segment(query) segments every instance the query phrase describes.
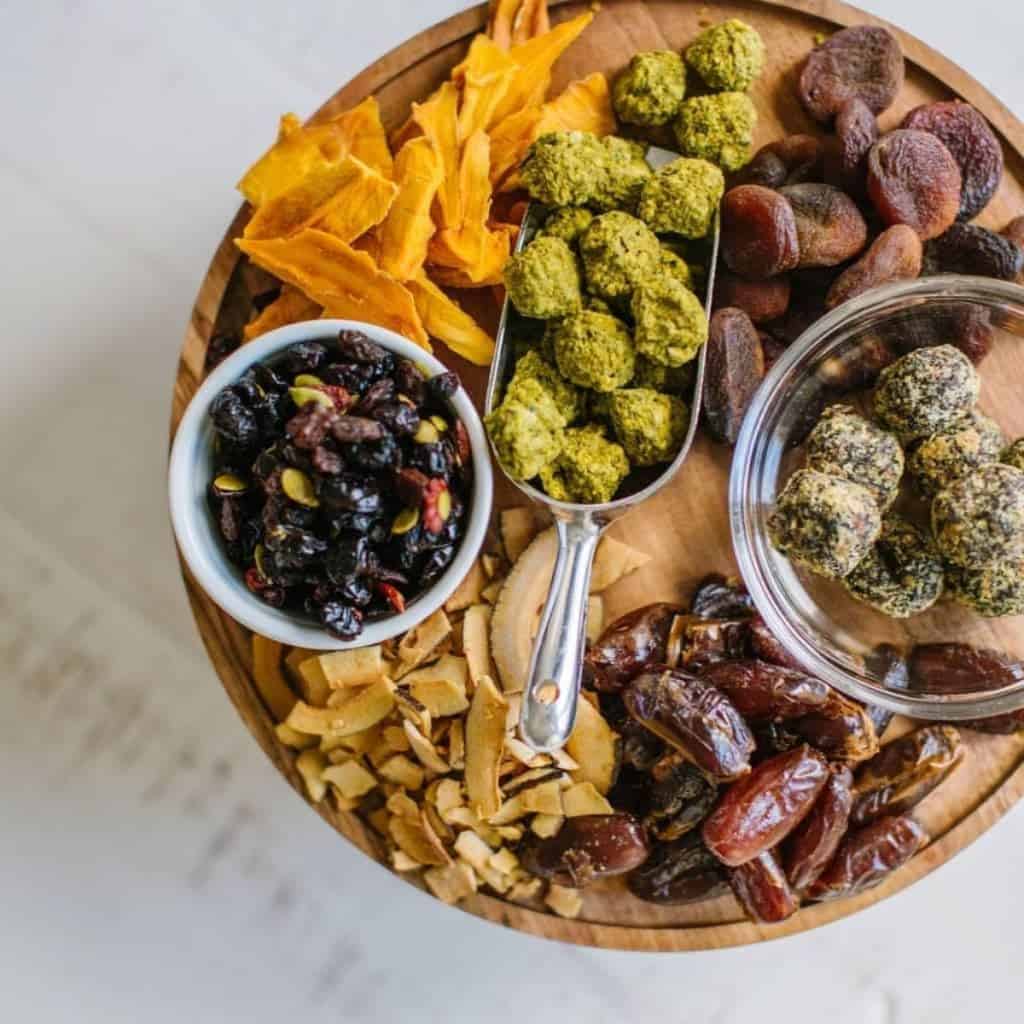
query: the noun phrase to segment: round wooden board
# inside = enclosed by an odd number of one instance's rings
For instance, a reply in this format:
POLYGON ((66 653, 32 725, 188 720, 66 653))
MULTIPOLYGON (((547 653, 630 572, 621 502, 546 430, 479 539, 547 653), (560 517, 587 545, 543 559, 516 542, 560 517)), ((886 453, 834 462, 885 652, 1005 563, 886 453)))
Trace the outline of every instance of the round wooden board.
MULTIPOLYGON (((803 931, 842 917, 888 897, 927 874, 992 826, 1024 794, 1024 736, 1004 738, 969 733, 969 763, 919 808, 918 816, 933 837, 930 845, 888 883, 856 899, 809 906, 781 926, 761 926, 748 922, 731 896, 683 908, 659 908, 634 899, 616 883, 587 891, 581 919, 570 921, 479 895, 461 905, 470 913, 538 936, 599 947, 654 951, 698 950, 742 945, 803 931)), ((884 22, 844 4, 827 0, 763 0, 746 3, 703 3, 686 0, 605 0, 593 24, 556 67, 554 89, 596 70, 614 74, 638 49, 681 48, 707 24, 735 15, 756 26, 766 41, 771 66, 752 91, 761 114, 756 141, 758 146, 786 133, 816 130, 801 109, 793 87, 794 71, 816 36, 846 25, 884 22)), ((657 498, 615 525, 615 536, 657 556, 647 568, 620 583, 606 595, 608 618, 651 600, 683 599, 701 574, 733 567, 726 498, 730 452, 701 438, 678 479, 657 498)), ((405 120, 411 101, 422 99, 443 80, 487 19, 484 6, 464 12, 410 40, 360 74, 328 101, 320 113, 337 113, 376 93, 389 129, 405 120)), ((964 71, 908 34, 888 26, 899 37, 907 58, 907 83, 895 106, 882 117, 883 130, 894 126, 913 105, 956 95, 978 106, 1002 136, 1008 164, 1004 184, 980 221, 997 228, 1024 209, 1024 125, 964 71)), ((237 328, 248 319, 260 272, 240 261, 232 241, 249 215, 243 208, 231 224, 203 282, 188 326, 173 395, 172 433, 202 377, 207 344, 214 330, 237 328)), ((277 742, 272 722, 251 681, 249 634, 214 605, 183 568, 186 587, 201 636, 228 695, 264 750, 300 794, 304 791, 288 750, 277 742)), ((380 855, 373 835, 354 815, 316 808, 340 833, 376 860, 380 855)), ((441 350, 441 356, 460 372, 475 398, 482 399, 486 374, 441 350)), ((556 21, 579 13, 587 4, 554 0, 556 21)), ((518 503, 514 489, 498 486, 497 504, 518 503)), ((474 312, 495 321, 495 310, 476 307, 474 312)), ((254 154, 239 154, 240 169, 254 154)), ((1014 355, 997 353, 991 358, 1013 360, 1014 355)))

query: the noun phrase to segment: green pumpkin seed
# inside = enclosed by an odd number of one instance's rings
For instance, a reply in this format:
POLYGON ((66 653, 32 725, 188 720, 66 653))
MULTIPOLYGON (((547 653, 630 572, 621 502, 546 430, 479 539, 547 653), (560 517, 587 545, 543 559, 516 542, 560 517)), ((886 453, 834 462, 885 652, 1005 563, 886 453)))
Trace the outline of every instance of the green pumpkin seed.
POLYGON ((452 509, 452 501, 450 492, 446 487, 439 495, 437 501, 437 511, 442 521, 446 521, 450 516, 452 509))
POLYGON ((420 517, 419 508, 404 508, 397 516, 392 523, 391 533, 394 535, 401 535, 410 531, 418 524, 420 517))
POLYGON ((448 423, 443 417, 437 414, 429 416, 429 420, 441 434, 448 430, 448 423))
POLYGON ((213 488, 215 493, 219 496, 224 497, 237 495, 245 492, 249 486, 248 482, 236 475, 231 473, 221 473, 213 480, 213 488))
POLYGON ((268 579, 264 566, 264 561, 265 549, 263 544, 257 544, 254 550, 254 559, 255 565, 261 577, 268 579))
POLYGON ((328 394, 315 388, 309 387, 296 386, 289 388, 289 394, 296 407, 301 408, 312 401, 325 408, 334 408, 334 402, 328 394))
POLYGON ((323 381, 316 375, 303 373, 298 375, 294 379, 293 384, 297 387, 305 387, 317 389, 323 386, 323 381))
POLYGON ((421 444, 436 443, 440 440, 440 435, 436 426, 429 419, 421 421, 418 429, 413 438, 414 442, 421 444))
POLYGON ((283 470, 281 478, 282 490, 288 498, 296 503, 309 508, 317 508, 320 504, 315 492, 312 481, 305 473, 292 467, 283 470))

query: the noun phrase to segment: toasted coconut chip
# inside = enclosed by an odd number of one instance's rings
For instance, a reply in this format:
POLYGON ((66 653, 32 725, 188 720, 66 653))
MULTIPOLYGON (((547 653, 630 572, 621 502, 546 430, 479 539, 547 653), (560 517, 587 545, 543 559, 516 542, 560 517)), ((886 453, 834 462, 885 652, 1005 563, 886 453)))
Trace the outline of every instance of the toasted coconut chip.
POLYGON ((577 782, 590 782, 599 793, 606 794, 613 784, 619 762, 619 748, 618 737, 605 720, 598 709, 586 699, 580 699, 575 726, 566 744, 566 752, 580 765, 573 775, 577 782))
POLYGON ((441 717, 459 714, 470 706, 466 695, 469 676, 467 659, 452 655, 445 655, 432 665, 418 669, 403 678, 403 686, 407 687, 412 696, 429 710, 432 716, 441 717))
POLYGON ((582 782, 572 786, 564 791, 561 795, 565 817, 574 817, 593 814, 612 814, 614 809, 607 799, 589 782, 582 782))
POLYGON ((327 785, 321 778, 323 772, 327 766, 326 758, 322 752, 316 749, 307 749, 298 755, 295 762, 296 769, 302 778, 306 788, 309 799, 315 803, 323 799, 327 791, 327 785))
POLYGON ((406 673, 428 661, 435 651, 451 632, 451 625, 447 616, 441 608, 404 635, 398 646, 398 658, 399 662, 394 678, 399 679, 406 673))
POLYGON ((488 862, 491 867, 503 874, 510 875, 519 867, 519 860, 512 851, 506 848, 503 848, 491 855, 488 862))
POLYGON ((404 753, 410 750, 410 742, 402 725, 388 725, 382 731, 382 738, 385 743, 393 752, 400 753, 404 753))
POLYGON ((400 873, 404 873, 421 870, 425 865, 415 860, 399 848, 391 851, 391 865, 393 870, 400 873))
POLYGON ((433 743, 428 739, 409 721, 404 721, 403 726, 405 736, 413 752, 426 769, 441 774, 448 773, 449 765, 439 754, 433 743))
POLYGON ((423 734, 430 732, 431 728, 432 717, 426 706, 414 697, 405 686, 398 686, 395 691, 396 705, 400 715, 405 720, 412 721, 423 734))
POLYGON ((422 809, 431 827, 446 846, 450 845, 454 842, 455 836, 455 832, 443 819, 433 804, 425 803, 422 809))
POLYGON ((492 606, 497 604, 505 584, 505 578, 499 578, 488 584, 481 592, 481 596, 486 603, 492 606))
POLYGON ((335 717, 328 731, 329 736, 349 736, 367 729, 383 720, 393 709, 395 701, 392 685, 389 680, 383 680, 353 694, 345 703, 336 708, 328 709, 335 717))
POLYGON ((679 665, 686 640, 687 627, 691 619, 687 616, 676 615, 672 619, 667 643, 666 666, 673 668, 679 665))
POLYGON ((332 689, 347 687, 367 686, 377 682, 385 676, 382 645, 378 644, 373 646, 323 654, 317 659, 325 679, 332 689))
POLYGON ((320 742, 320 749, 327 753, 337 750, 343 750, 355 755, 365 754, 376 747, 381 741, 382 729, 380 725, 376 725, 364 730, 347 736, 335 735, 324 735, 320 742))
POLYGON ((281 663, 283 648, 281 644, 257 634, 252 635, 253 680, 260 695, 275 721, 280 722, 287 718, 296 701, 295 695, 289 687, 281 668, 281 663))
POLYGON ((500 514, 500 533, 506 557, 511 565, 515 563, 533 540, 545 526, 545 519, 533 505, 503 509, 500 514))
POLYGON ((443 609, 449 614, 465 610, 479 601, 481 591, 487 582, 487 577, 479 558, 473 564, 470 570, 445 604, 443 609))
POLYGON ((335 765, 344 763, 353 759, 352 753, 344 748, 339 747, 326 752, 325 756, 329 764, 335 765))
POLYGON ((388 835, 388 824, 390 817, 390 813, 386 807, 380 807, 365 815, 366 822, 378 833, 382 836, 388 835))
POLYGON ((315 707, 325 707, 331 694, 331 688, 324 674, 319 662, 319 657, 315 655, 297 662, 296 669, 296 680, 303 699, 309 704, 315 707))
POLYGON ((473 831, 467 830, 459 833, 453 845, 454 852, 463 860, 471 865, 476 871, 481 872, 487 869, 490 858, 495 851, 473 831))
POLYGON ((488 864, 481 870, 476 870, 480 880, 486 884, 498 894, 503 895, 511 888, 513 881, 510 877, 503 874, 492 867, 488 864))
POLYGON ((419 806, 403 790, 398 789, 387 798, 386 808, 392 815, 414 819, 418 818, 419 812, 419 806))
POLYGON ((450 825, 472 830, 491 846, 497 848, 501 843, 501 836, 495 828, 482 821, 466 806, 460 806, 451 809, 442 814, 442 818, 450 825))
POLYGON ((576 919, 582 911, 583 901, 579 890, 560 886, 552 884, 545 898, 545 904, 558 915, 565 918, 576 919))
POLYGON ((505 694, 508 705, 508 710, 506 714, 506 732, 515 734, 518 730, 519 720, 521 715, 522 699, 522 692, 505 694))
POLYGON ((563 773, 558 769, 547 766, 528 770, 516 776, 505 783, 502 788, 505 796, 509 798, 518 794, 531 787, 553 781, 558 782, 563 777, 563 773))
POLYGON ((293 749, 301 751, 318 745, 318 740, 316 736, 303 733, 296 730, 283 721, 275 727, 275 733, 281 743, 293 749))
POLYGON ((504 746, 507 703, 488 676, 483 676, 478 684, 466 721, 466 760, 465 779, 469 805, 479 817, 488 818, 499 810, 502 800, 498 782, 498 772, 504 746))
POLYGON ((393 816, 389 823, 389 831, 392 838, 400 849, 417 862, 424 865, 437 865, 442 866, 451 864, 452 860, 440 840, 422 814, 416 819, 404 816, 393 816))
POLYGON ((627 575, 644 567, 651 561, 651 556, 618 541, 611 537, 606 536, 599 545, 594 564, 590 587, 591 593, 600 593, 627 575))
POLYGON ((481 556, 480 560, 485 574, 489 580, 495 580, 501 573, 503 561, 499 555, 486 553, 481 556))
POLYGON ((350 799, 342 797, 335 789, 333 792, 335 805, 338 810, 344 812, 353 812, 359 809, 361 802, 361 798, 356 798, 350 799))
POLYGON ((379 766, 378 771, 382 778, 414 791, 422 788, 425 778, 423 769, 402 753, 388 759, 379 766))
POLYGON ((543 879, 531 877, 516 882, 508 892, 507 898, 518 903, 527 903, 532 902, 539 898, 544 886, 543 879))
POLYGON ((482 604, 475 604, 467 609, 462 624, 463 633, 462 642, 462 649, 467 662, 470 679, 475 686, 483 676, 495 676, 490 651, 490 628, 491 610, 489 606, 482 604))
POLYGON ((453 905, 477 891, 477 878, 470 866, 459 861, 449 866, 429 868, 424 874, 424 881, 434 896, 446 904, 453 905))
POLYGON ((338 765, 332 765, 324 769, 321 774, 322 780, 335 786, 343 799, 357 800, 378 786, 377 781, 373 774, 356 760, 350 760, 338 765))
POLYGON ((427 793, 427 798, 432 800, 441 815, 453 808, 465 805, 463 797, 461 784, 455 779, 446 778, 434 781, 427 793))
POLYGON ((604 626, 604 599, 598 595, 593 595, 588 600, 587 620, 586 633, 588 641, 594 643, 602 633, 604 626))
POLYGON ((564 823, 565 817, 560 814, 537 814, 531 821, 530 826, 530 830, 536 835, 541 838, 549 838, 557 834, 564 823))
POLYGON ((563 749, 555 751, 551 755, 556 765, 565 771, 572 772, 578 770, 579 766, 578 762, 573 758, 563 749))
POLYGON ((519 795, 504 801, 499 810, 488 819, 490 824, 494 827, 509 825, 525 817, 528 813, 519 795))
POLYGON ((448 738, 448 762, 451 768, 455 770, 464 769, 465 759, 465 727, 462 719, 454 719, 452 723, 448 738))
POLYGON ((505 749, 507 754, 512 756, 515 760, 529 768, 541 768, 551 764, 553 759, 548 755, 536 753, 526 744, 514 736, 510 735, 506 737, 505 749))
POLYGON ((557 779, 534 785, 519 793, 515 798, 528 813, 557 814, 563 814, 562 789, 557 779))

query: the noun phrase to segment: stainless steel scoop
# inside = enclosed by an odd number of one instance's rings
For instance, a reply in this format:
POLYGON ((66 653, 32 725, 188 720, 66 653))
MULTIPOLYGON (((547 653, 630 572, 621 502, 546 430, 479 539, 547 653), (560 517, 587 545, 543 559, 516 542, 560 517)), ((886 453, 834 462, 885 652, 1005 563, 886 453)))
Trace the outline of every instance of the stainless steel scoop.
MULTIPOLYGON (((653 481, 629 496, 601 504, 576 504, 557 501, 526 483, 513 481, 521 492, 551 511, 557 533, 558 551, 548 595, 533 648, 529 673, 523 696, 520 729, 525 742, 538 753, 561 749, 572 731, 576 716, 585 644, 588 595, 594 556, 602 532, 617 518, 662 490, 675 476, 689 454, 697 428, 703 396, 706 356, 706 346, 699 355, 687 435, 674 461, 653 481)), ((514 366, 509 331, 516 314, 506 299, 501 319, 486 397, 487 414, 498 405, 514 366)), ((527 211, 516 247, 517 253, 536 235, 544 209, 533 203, 527 211)), ((708 274, 705 308, 710 317, 719 245, 719 220, 716 216, 708 274)), ((678 158, 678 154, 652 147, 646 157, 655 170, 678 158)))

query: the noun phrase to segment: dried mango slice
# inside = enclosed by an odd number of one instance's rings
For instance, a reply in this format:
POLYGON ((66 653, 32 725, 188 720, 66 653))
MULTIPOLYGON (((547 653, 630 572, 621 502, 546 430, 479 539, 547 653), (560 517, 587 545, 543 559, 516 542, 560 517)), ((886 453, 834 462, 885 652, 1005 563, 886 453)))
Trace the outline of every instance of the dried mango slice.
MULTIPOLYGON (((461 290, 470 290, 497 286, 503 284, 503 267, 499 269, 497 273, 478 281, 472 281, 465 272, 456 268, 431 264, 427 269, 431 279, 437 284, 443 287, 461 290)), ((496 304, 501 305, 504 300, 496 304)))
POLYGON ((488 33, 498 46, 505 50, 549 31, 548 0, 491 0, 488 28, 488 33))
POLYGON ((426 259, 428 244, 436 229, 431 214, 432 205, 443 180, 443 167, 433 143, 425 136, 408 142, 399 152, 395 164, 395 172, 399 193, 386 219, 377 233, 380 245, 379 265, 400 282, 415 277, 426 259))
POLYGON ((398 185, 353 157, 346 160, 361 169, 349 179, 335 195, 316 226, 336 236, 342 241, 351 243, 384 221, 392 208, 399 192, 398 185))
POLYGON ((375 97, 371 96, 354 108, 336 118, 332 123, 335 127, 341 147, 341 155, 350 154, 388 178, 393 178, 393 159, 381 118, 379 105, 375 97))
POLYGON ((380 269, 371 257, 325 232, 308 228, 286 239, 257 240, 237 238, 236 243, 254 262, 286 282, 300 289, 326 309, 329 315, 372 323, 396 331, 430 351, 429 339, 410 293, 402 284, 380 269))
POLYGON ((422 104, 413 104, 413 119, 423 132, 424 136, 432 142, 441 162, 443 178, 438 194, 441 225, 447 227, 455 226, 462 222, 462 212, 459 181, 459 168, 460 164, 457 111, 459 95, 457 85, 447 81, 429 100, 422 104))
POLYGON ((445 343, 451 350, 476 365, 485 366, 491 362, 494 349, 494 340, 464 310, 421 272, 415 279, 408 282, 407 286, 412 294, 424 325, 429 334, 445 343))
POLYGON ((522 0, 491 0, 487 30, 488 34, 501 49, 507 51, 512 47, 512 34, 514 21, 522 0))
POLYGON ((278 328, 290 324, 318 318, 321 313, 321 306, 310 299, 298 289, 286 283, 282 288, 280 295, 243 328, 243 339, 247 342, 278 328))
POLYGON ((467 57, 452 73, 453 80, 462 83, 462 97, 458 121, 458 137, 460 141, 466 140, 478 131, 487 131, 494 122, 496 112, 518 70, 518 65, 487 36, 481 34, 474 38, 467 57))
POLYGON ((491 145, 491 158, 490 179, 495 186, 502 181, 512 170, 516 169, 530 146, 536 138, 536 129, 542 117, 542 110, 537 108, 527 108, 508 117, 495 126, 490 133, 491 145))

